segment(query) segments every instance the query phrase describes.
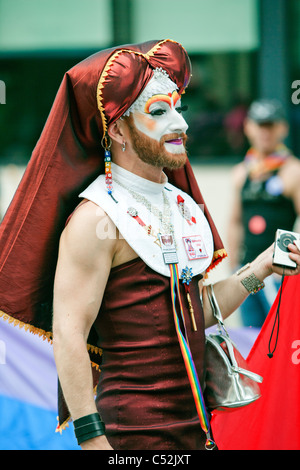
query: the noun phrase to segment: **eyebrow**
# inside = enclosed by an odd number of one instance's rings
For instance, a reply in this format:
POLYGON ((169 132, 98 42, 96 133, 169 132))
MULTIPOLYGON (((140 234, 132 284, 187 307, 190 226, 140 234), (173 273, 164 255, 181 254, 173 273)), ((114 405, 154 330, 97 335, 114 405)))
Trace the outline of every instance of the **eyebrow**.
POLYGON ((149 114, 149 109, 152 104, 156 102, 162 102, 160 101, 166 102, 171 108, 172 101, 173 99, 174 106, 180 98, 180 96, 177 92, 176 90, 172 93, 164 94, 160 94, 154 95, 150 98, 148 100, 145 105, 144 111, 149 114))

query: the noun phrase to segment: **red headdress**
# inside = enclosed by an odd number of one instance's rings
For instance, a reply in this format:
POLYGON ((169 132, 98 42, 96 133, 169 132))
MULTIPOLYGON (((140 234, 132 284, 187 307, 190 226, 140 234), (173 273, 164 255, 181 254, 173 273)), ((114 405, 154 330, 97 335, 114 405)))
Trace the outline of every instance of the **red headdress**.
MULTIPOLYGON (((162 40, 108 49, 95 54, 75 66, 65 74, 47 121, 19 186, 0 227, 0 316, 43 336, 51 340, 52 300, 53 283, 60 235, 67 219, 78 203, 78 194, 100 173, 104 173, 103 150, 101 143, 108 126, 119 118, 134 102, 152 77, 154 68, 162 67, 177 85, 181 94, 189 83, 190 75, 190 62, 186 52, 180 44, 170 40, 162 40)), ((198 204, 204 203, 189 161, 183 169, 166 172, 170 182, 191 195, 198 204)), ((226 255, 212 220, 205 206, 205 214, 210 224, 214 237, 215 251, 212 267, 226 255)), ((89 342, 92 361, 99 363, 98 351, 91 335, 89 342)))

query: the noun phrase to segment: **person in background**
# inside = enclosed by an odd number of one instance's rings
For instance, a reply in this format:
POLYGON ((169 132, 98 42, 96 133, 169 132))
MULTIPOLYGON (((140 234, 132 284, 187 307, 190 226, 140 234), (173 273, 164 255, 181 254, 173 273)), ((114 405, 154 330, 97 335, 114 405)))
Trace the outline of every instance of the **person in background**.
MULTIPOLYGON (((248 111, 244 126, 244 132, 251 146, 247 152, 244 160, 233 168, 233 199, 229 221, 228 236, 228 252, 232 270, 249 262, 274 241, 277 228, 290 231, 297 230, 296 223, 300 210, 300 162, 283 143, 288 134, 289 129, 281 103, 275 100, 257 100, 252 103, 248 111)), ((281 278, 277 275, 268 277, 265 289, 254 296, 250 296, 240 308, 243 325, 248 326, 261 327, 277 294, 281 278)))

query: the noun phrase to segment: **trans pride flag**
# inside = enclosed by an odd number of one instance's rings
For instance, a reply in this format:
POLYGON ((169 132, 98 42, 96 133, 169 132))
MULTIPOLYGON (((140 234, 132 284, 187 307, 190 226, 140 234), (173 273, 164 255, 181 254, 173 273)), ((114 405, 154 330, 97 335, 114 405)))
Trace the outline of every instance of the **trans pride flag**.
POLYGON ((75 439, 72 424, 61 434, 55 432, 57 424, 57 376, 51 344, 37 336, 17 327, 0 318, 0 450, 71 450, 80 449, 75 439))

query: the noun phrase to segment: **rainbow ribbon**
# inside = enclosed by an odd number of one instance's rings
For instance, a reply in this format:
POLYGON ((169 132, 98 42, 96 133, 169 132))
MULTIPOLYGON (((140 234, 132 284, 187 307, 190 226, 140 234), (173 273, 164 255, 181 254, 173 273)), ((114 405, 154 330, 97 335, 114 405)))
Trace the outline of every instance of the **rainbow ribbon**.
POLYGON ((184 327, 186 333, 184 317, 179 287, 179 281, 178 264, 170 264, 171 296, 172 299, 173 313, 176 331, 178 338, 182 355, 186 369, 199 418, 201 427, 206 434, 207 439, 206 442, 206 449, 212 450, 215 446, 215 442, 211 438, 210 424, 203 396, 198 377, 188 342, 187 334, 184 336, 181 330, 179 319, 176 308, 176 293, 177 291, 181 315, 184 327))

